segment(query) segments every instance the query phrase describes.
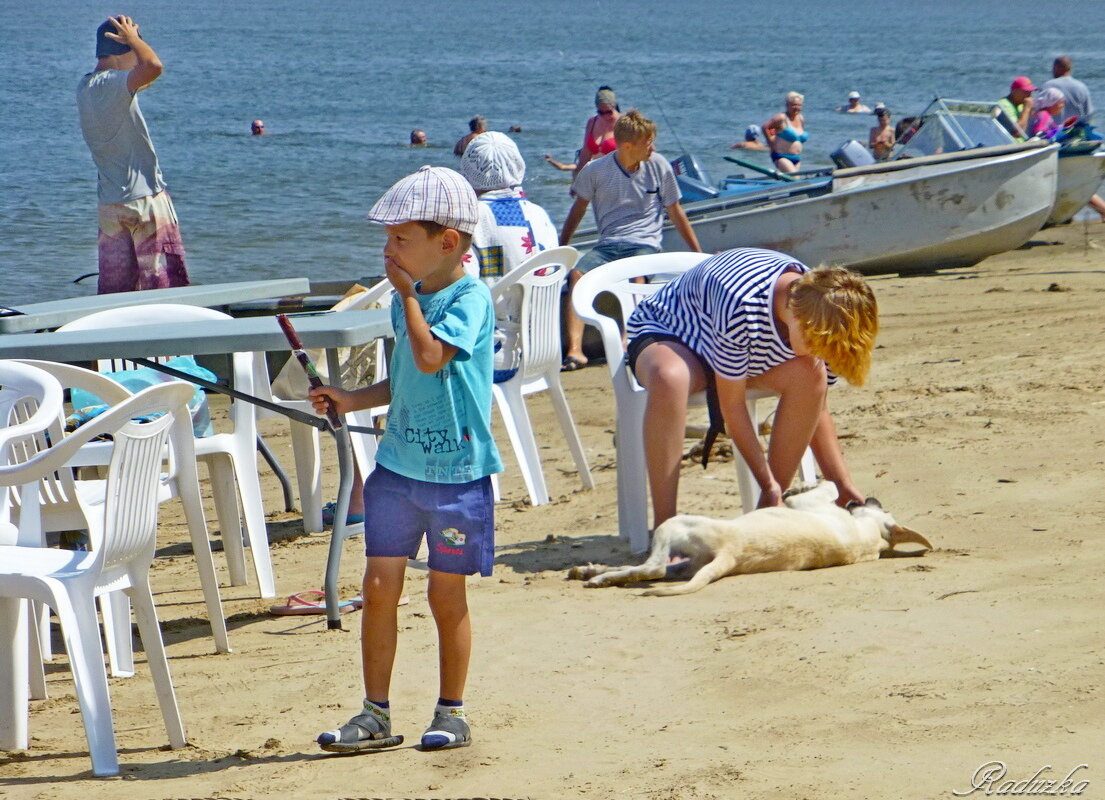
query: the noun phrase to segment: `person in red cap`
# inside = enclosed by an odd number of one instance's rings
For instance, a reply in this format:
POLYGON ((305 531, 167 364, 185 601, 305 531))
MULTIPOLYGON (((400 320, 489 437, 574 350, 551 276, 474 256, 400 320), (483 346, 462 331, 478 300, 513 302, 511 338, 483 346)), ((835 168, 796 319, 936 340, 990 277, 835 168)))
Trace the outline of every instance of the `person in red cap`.
MULTIPOLYGON (((1034 105, 1031 95, 1036 89, 1031 80, 1025 76, 1018 76, 1012 82, 1009 94, 997 103, 1020 128, 1022 132, 1027 130, 1029 119, 1032 114, 1034 105)), ((1019 139, 1024 140, 1023 134, 1019 139)))

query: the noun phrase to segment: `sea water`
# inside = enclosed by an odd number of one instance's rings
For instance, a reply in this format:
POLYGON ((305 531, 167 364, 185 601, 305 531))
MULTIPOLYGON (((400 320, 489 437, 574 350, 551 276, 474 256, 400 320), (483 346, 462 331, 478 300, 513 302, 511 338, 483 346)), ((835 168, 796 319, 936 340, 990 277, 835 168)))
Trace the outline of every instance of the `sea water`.
POLYGON ((73 281, 96 270, 96 173, 79 131, 74 96, 77 80, 94 66, 94 30, 108 14, 131 13, 165 64, 164 76, 139 96, 181 224, 192 280, 206 282, 304 276, 320 281, 382 275, 382 230, 365 222, 365 212, 391 183, 423 164, 457 166, 452 147, 473 114, 484 114, 493 130, 521 127, 513 136, 527 162, 526 192, 561 224, 570 205, 569 175, 544 163, 544 152, 564 162, 573 159, 600 83, 615 88, 622 110, 637 106, 659 125, 658 150, 671 158, 684 150, 696 152, 715 179, 741 169, 723 160, 730 153, 769 166, 766 154, 729 150, 748 124, 767 121, 791 89, 804 93, 808 132, 802 167, 829 165, 828 153, 850 138, 866 141, 872 117, 836 113, 849 91, 858 90, 869 107, 881 100, 899 117, 919 112, 933 96, 997 100, 1017 74, 1046 81, 1053 56, 1067 52, 1075 61, 1075 73, 1105 105, 1105 17, 1096 1, 982 0, 891 3, 868 0, 757 2, 710 0, 529 0, 420 0, 415 3, 283 0, 206 2, 148 0, 140 5, 66 0, 28 5, 2 0, 0 10, 8 22, 1 49, 6 71, 0 89, 0 304, 11 305, 94 293, 95 278, 73 281), (405 142, 412 127, 427 130, 430 147, 413 149, 405 142), (250 120, 264 118, 269 135, 250 137, 250 120))

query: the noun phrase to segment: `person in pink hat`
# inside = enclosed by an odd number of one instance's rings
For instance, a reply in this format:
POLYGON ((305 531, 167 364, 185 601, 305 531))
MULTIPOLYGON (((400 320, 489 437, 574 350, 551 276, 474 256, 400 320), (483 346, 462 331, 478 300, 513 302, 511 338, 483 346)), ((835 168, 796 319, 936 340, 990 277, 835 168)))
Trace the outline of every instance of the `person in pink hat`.
POLYGON ((1047 87, 1038 91, 1033 97, 1033 113, 1030 117, 1027 132, 1031 136, 1038 136, 1043 138, 1052 139, 1062 130, 1062 118, 1065 102, 1064 94, 1058 89, 1053 87, 1047 87))
POLYGON ((472 741, 463 699, 473 640, 466 596, 466 575, 491 575, 494 555, 494 508, 491 475, 503 469, 491 430, 494 311, 488 287, 466 272, 462 261, 479 220, 479 203, 469 182, 448 168, 426 166, 393 185, 370 210, 368 219, 385 227, 387 238, 384 250, 385 271, 397 294, 390 308, 395 341, 388 380, 349 392, 329 385, 310 390, 312 403, 320 414, 330 408, 339 413, 390 404, 386 431, 379 442, 375 467, 364 484, 364 525, 367 563, 361 592, 364 599, 361 635, 364 707, 340 728, 319 734, 316 741, 326 751, 349 753, 399 745, 404 737, 393 735, 389 693, 397 643, 397 605, 402 595, 406 566, 425 538, 429 552, 428 602, 437 627, 439 646, 439 694, 431 723, 422 736, 421 749, 434 750, 465 746, 472 741))
POLYGON ((1031 94, 1036 91, 1036 87, 1027 76, 1018 76, 1012 81, 1009 94, 998 101, 998 104, 1014 122, 1018 125, 1022 132, 1027 131, 1029 120, 1032 114, 1034 106, 1031 94))

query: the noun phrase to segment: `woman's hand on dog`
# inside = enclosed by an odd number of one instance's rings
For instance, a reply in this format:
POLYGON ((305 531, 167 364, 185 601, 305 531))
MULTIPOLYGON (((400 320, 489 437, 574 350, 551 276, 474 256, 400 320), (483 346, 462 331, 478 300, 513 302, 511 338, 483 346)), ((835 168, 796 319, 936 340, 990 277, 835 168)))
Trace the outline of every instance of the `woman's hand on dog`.
POLYGON ((761 487, 761 493, 757 508, 763 508, 774 507, 783 505, 783 492, 778 482, 772 479, 771 484, 765 487, 761 487))
POLYGON ((862 506, 866 500, 866 496, 854 486, 849 483, 841 482, 837 482, 838 496, 836 503, 839 507, 847 508, 851 502, 862 506))

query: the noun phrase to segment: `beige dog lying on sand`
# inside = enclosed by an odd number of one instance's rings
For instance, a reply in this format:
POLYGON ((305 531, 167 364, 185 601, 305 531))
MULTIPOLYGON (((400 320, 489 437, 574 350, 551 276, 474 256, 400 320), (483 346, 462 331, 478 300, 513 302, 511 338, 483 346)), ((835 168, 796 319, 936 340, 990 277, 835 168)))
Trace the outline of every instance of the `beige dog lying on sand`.
POLYGON ((649 590, 647 595, 671 595, 692 593, 725 576, 759 572, 812 569, 875 560, 901 543, 914 542, 932 550, 932 546, 921 534, 900 525, 872 498, 847 510, 836 505, 837 489, 832 482, 825 482, 785 498, 786 506, 756 510, 729 521, 691 515, 679 515, 662 523, 654 532, 650 556, 641 566, 611 567, 592 565, 572 567, 568 579, 586 580, 586 587, 593 588, 666 578, 670 556, 674 553, 688 556, 694 575, 687 583, 677 587, 649 590))

